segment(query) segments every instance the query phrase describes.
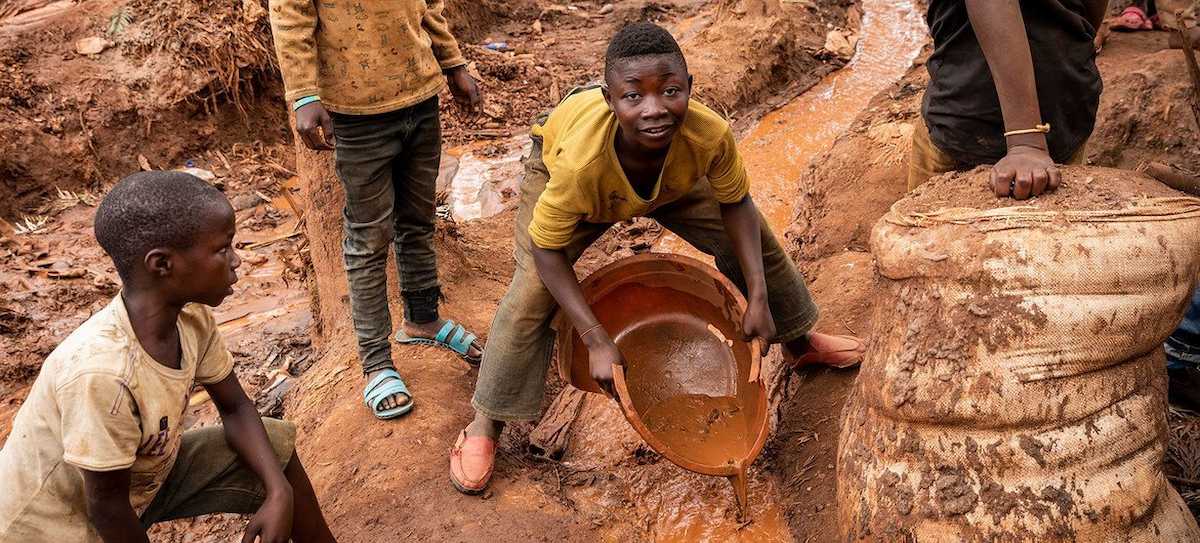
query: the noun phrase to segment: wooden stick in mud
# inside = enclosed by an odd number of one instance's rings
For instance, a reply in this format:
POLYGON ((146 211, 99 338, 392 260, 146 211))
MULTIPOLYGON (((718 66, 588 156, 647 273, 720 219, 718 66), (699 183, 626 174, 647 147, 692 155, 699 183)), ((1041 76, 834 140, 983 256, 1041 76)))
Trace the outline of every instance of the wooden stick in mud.
POLYGON ((1175 29, 1175 31, 1183 46, 1182 50, 1187 64, 1192 83, 1192 91, 1190 100, 1190 104, 1197 124, 1197 129, 1200 130, 1200 65, 1198 65, 1194 49, 1195 45, 1191 40, 1186 31, 1181 26, 1175 29))
POLYGON ((1200 176, 1168 165, 1156 162, 1149 162, 1142 168, 1144 172, 1170 187, 1193 195, 1200 196, 1200 176))

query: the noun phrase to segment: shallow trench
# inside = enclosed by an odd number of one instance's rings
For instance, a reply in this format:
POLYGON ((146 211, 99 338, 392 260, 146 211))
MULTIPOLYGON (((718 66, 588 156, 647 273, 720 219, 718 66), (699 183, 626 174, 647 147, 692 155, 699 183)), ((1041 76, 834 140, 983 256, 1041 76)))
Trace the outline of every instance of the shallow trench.
MULTIPOLYGON (((902 77, 927 41, 927 32, 922 11, 913 0, 863 0, 864 15, 855 54, 850 63, 795 99, 763 117, 739 144, 751 182, 752 193, 757 205, 777 233, 784 231, 792 220, 800 176, 813 158, 830 147, 836 138, 846 130, 874 96, 902 77)), ((676 250, 683 242, 668 234, 662 241, 662 249, 676 250)))

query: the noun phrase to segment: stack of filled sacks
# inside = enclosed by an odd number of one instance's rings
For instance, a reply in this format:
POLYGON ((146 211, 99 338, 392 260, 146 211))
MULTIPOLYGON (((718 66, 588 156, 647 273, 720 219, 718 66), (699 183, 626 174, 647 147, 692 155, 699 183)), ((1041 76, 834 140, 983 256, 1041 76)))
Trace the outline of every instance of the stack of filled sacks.
POLYGON ((847 406, 839 447, 839 519, 844 541, 1200 541, 1200 529, 1162 470, 1166 438, 1165 367, 1161 344, 1178 323, 1195 284, 1200 263, 1200 199, 1188 197, 1138 173, 1079 166, 1063 170, 1064 185, 1056 192, 1023 203, 991 196, 987 169, 935 178, 896 204, 874 228, 871 241, 880 283, 871 346, 847 406))

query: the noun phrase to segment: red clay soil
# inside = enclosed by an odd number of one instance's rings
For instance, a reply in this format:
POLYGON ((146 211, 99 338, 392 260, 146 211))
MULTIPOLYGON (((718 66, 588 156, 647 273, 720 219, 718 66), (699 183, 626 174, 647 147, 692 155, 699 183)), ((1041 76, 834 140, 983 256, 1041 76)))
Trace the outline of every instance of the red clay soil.
POLYGON ((86 2, 47 2, 43 0, 13 0, 11 13, 0 19, 0 120, 0 217, 12 220, 36 213, 38 204, 55 188, 101 190, 125 173, 138 170, 140 154, 155 168, 176 168, 214 148, 227 148, 237 142, 281 143, 291 139, 277 102, 258 98, 278 92, 270 49, 265 10, 255 11, 255 2, 233 3, 208 0, 93 0, 86 2), (95 54, 79 53, 76 42, 87 38, 104 41, 104 50, 95 54), (29 21, 31 15, 49 10, 49 15, 29 21))
MULTIPOLYGON (((94 58, 73 53, 75 39, 103 33, 124 1, 80 3, 45 25, 50 39, 0 35, 0 113, 18 120, 0 128, 0 215, 15 222, 30 213, 50 216, 44 231, 27 236, 0 230, 0 253, 9 263, 0 280, 15 295, 0 307, 0 440, 43 356, 116 288, 111 268, 93 247, 87 203, 59 211, 53 187, 102 189, 121 175, 137 169, 140 153, 155 167, 176 167, 191 159, 214 172, 244 204, 241 229, 263 240, 296 220, 279 198, 292 171, 305 173, 299 198, 307 203, 306 235, 255 248, 267 277, 244 284, 245 311, 295 295, 297 265, 315 280, 312 312, 287 313, 288 330, 272 330, 261 320, 245 325, 238 348, 239 374, 253 392, 267 387, 270 373, 295 363, 307 370, 283 402, 283 414, 300 425, 300 449, 330 520, 342 540, 663 540, 675 533, 717 539, 765 539, 775 526, 793 540, 826 541, 836 539, 834 459, 842 405, 855 372, 808 369, 781 375, 771 402, 779 408, 776 435, 753 468, 751 495, 778 495, 778 503, 757 503, 757 524, 729 532, 681 531, 699 526, 737 527, 727 482, 688 474, 648 450, 611 405, 590 397, 570 433, 571 444, 558 460, 539 459, 527 450, 533 424, 512 425, 502 438, 494 488, 481 499, 462 497, 447 482, 447 448, 470 418, 474 372, 444 351, 421 348, 396 349, 398 365, 415 394, 416 410, 400 422, 376 422, 361 402, 362 381, 350 331, 340 253, 339 185, 329 174, 328 158, 301 152, 293 163, 286 120, 267 65, 237 76, 245 118, 219 83, 168 107, 148 100, 145 88, 112 81, 106 73, 144 52, 133 37, 113 39, 116 45, 94 58), (316 323, 311 348, 302 337, 309 319, 316 323)), ((447 142, 515 135, 568 88, 596 78, 605 40, 622 21, 650 18, 672 25, 687 51, 701 96, 746 123, 754 119, 755 106, 806 87, 842 61, 821 51, 826 25, 847 26, 846 1, 780 2, 776 0, 623 2, 606 16, 599 1, 559 5, 544 0, 511 2, 486 1, 453 3, 470 15, 455 18, 493 110, 471 120, 446 108, 447 142), (513 51, 496 53, 479 47, 488 41, 505 41, 513 51)), ((870 323, 874 265, 865 240, 872 225, 904 191, 903 162, 926 75, 921 65, 874 100, 849 130, 798 179, 797 219, 786 235, 823 311, 821 331, 864 334, 870 323)), ((1114 35, 1099 60, 1107 87, 1089 155, 1097 164, 1133 166, 1145 157, 1197 169, 1196 128, 1187 126, 1184 105, 1166 106, 1184 91, 1180 52, 1159 50, 1161 33, 1114 35)), ((488 219, 440 226, 437 242, 447 296, 445 313, 483 334, 512 273, 512 211, 488 219)), ((645 224, 612 232, 580 262, 581 275, 618 256, 647 249, 645 224)), ((155 534, 169 541, 224 541, 238 533, 240 518, 170 523, 155 534)), ((550 375, 546 407, 563 385, 550 375)), ((194 417, 211 423, 214 414, 200 402, 194 417)))
MULTIPOLYGON (((212 171, 236 205, 246 266, 234 300, 218 310, 218 319, 226 322, 240 377, 264 412, 283 413, 301 424, 301 449, 337 531, 350 542, 371 537, 456 539, 502 533, 506 539, 662 538, 680 524, 661 521, 685 513, 700 531, 708 529, 713 502, 726 530, 738 529, 727 482, 688 474, 649 452, 614 409, 599 419, 581 422, 563 463, 537 460, 526 451, 530 425, 514 425, 504 438, 496 487, 485 501, 462 499, 445 480, 446 447, 467 420, 474 377, 456 358, 429 349, 406 350, 400 367, 418 394, 416 411, 403 424, 374 422, 359 400, 361 384, 342 295, 319 297, 313 316, 292 306, 309 251, 331 257, 309 273, 327 287, 345 288, 338 257, 336 212, 308 216, 309 240, 283 237, 295 227, 297 210, 283 197, 295 166, 283 142, 288 136, 269 56, 244 56, 261 43, 264 20, 252 2, 195 13, 197 3, 171 1, 152 18, 141 1, 111 1, 61 5, 29 17, 44 1, 4 7, 1 36, 6 62, 0 74, 0 110, 20 120, 0 131, 3 160, 0 214, 23 228, 27 218, 45 224, 29 235, 1 222, 0 249, 11 265, 0 277, 14 297, 0 309, 0 345, 6 354, 0 368, 0 440, 46 353, 116 291, 115 273, 91 240, 92 205, 113 180, 142 166, 178 167, 188 163, 212 171), (174 65, 216 75, 207 80, 129 68, 135 62, 151 66, 174 65), (274 381, 305 371, 314 367, 281 407, 274 381), (211 72, 199 63, 213 59, 246 58, 245 71, 211 72), (76 39, 100 36, 112 43, 96 56, 75 53, 76 39), (321 354, 315 357, 302 334, 312 318, 325 325, 317 335, 321 354), (208 38, 231 25, 245 31, 224 48, 208 38), (175 63, 153 44, 158 37, 190 55, 175 63), (427 515, 431 508, 448 512, 444 518, 427 515), (216 21, 205 31, 187 25, 216 21), (656 501, 644 499, 674 489, 656 501)), ((506 108, 467 123, 448 107, 446 141, 493 137, 526 129, 529 117, 558 100, 544 85, 564 90, 597 78, 606 38, 623 23, 648 18, 676 26, 699 81, 698 93, 735 116, 751 110, 747 100, 809 85, 842 61, 820 52, 826 26, 846 23, 842 2, 787 3, 753 1, 716 6, 697 0, 625 2, 606 15, 600 2, 579 2, 566 7, 544 2, 521 2, 510 11, 495 2, 463 3, 465 16, 453 16, 490 100, 506 108), (488 41, 507 41, 513 50, 497 54, 477 46, 488 41), (730 56, 700 54, 709 48, 731 52, 730 56), (746 31, 764 38, 742 41, 746 31)), ((462 226, 444 225, 437 240, 449 295, 446 313, 483 332, 511 274, 511 213, 462 226)), ((155 539, 201 541, 229 539, 243 519, 227 516, 167 524, 154 530, 155 539)), ((616 228, 579 266, 583 272, 648 245, 643 227, 616 228)), ((198 395, 189 415, 200 425, 216 421, 211 405, 198 395)), ((327 189, 306 202, 309 209, 336 210, 327 189)), ((760 522, 781 525, 778 509, 760 522)), ((554 381, 548 399, 563 387, 554 381)), ((757 481, 751 493, 766 494, 757 481)), ((323 190, 338 184, 325 178, 323 190)))

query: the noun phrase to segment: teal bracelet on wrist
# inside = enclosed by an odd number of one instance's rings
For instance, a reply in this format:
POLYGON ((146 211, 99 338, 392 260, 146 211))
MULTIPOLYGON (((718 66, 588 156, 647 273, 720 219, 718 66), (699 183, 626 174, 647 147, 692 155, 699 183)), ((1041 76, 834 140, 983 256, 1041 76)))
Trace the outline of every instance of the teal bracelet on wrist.
POLYGON ((317 95, 312 95, 301 98, 295 101, 293 105, 293 111, 295 111, 306 105, 311 103, 320 101, 320 97, 317 95))

